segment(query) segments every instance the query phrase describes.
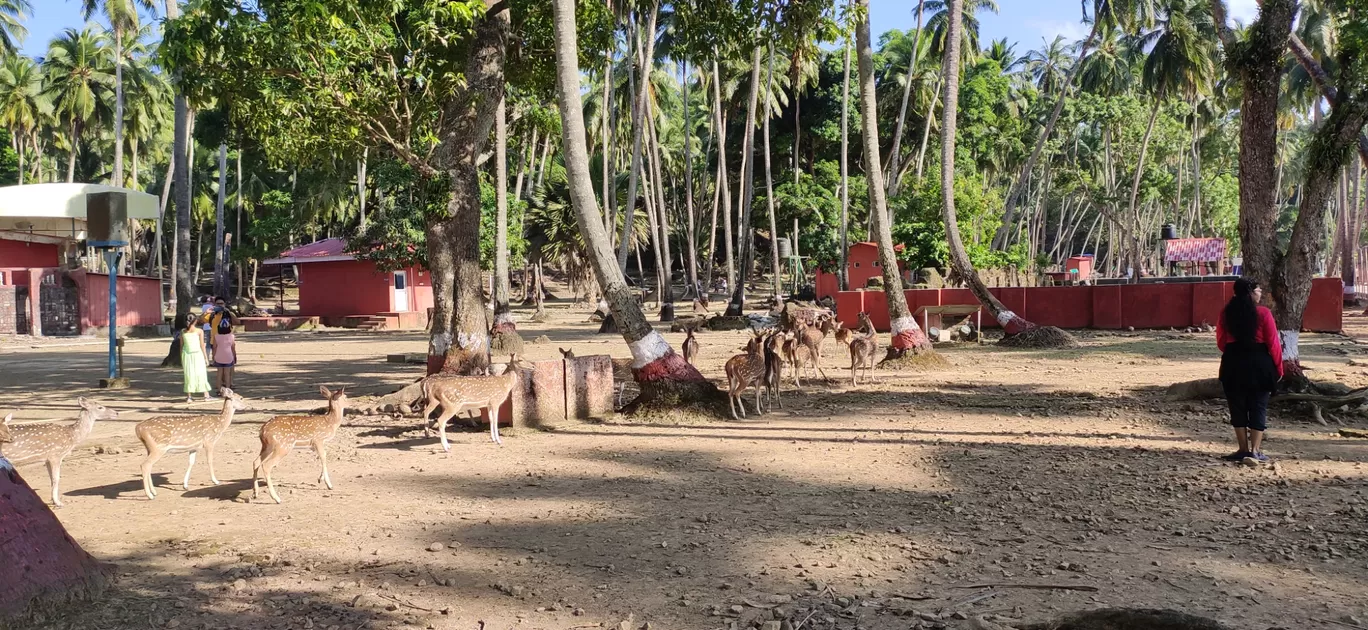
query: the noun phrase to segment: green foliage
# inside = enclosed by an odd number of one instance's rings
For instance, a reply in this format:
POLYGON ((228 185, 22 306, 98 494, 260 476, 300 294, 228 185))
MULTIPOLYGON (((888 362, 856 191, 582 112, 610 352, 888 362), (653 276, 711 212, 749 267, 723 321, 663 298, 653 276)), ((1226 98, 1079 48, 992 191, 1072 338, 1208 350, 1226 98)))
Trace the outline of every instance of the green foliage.
MULTIPOLYGON (((907 246, 898 256, 912 268, 948 266, 948 247, 941 212, 941 188, 939 178, 928 177, 890 202, 890 210, 894 215, 892 230, 895 241, 907 246)), ((1000 209, 1003 203, 994 190, 985 191, 981 174, 957 176, 955 180, 955 203, 960 232, 972 263, 978 268, 1000 268, 1013 265, 1024 266, 1027 260, 1024 249, 1018 245, 1006 252, 994 250, 989 246, 994 233, 1001 222, 1000 209)))
POLYGON ((449 195, 444 177, 433 179, 422 176, 415 168, 394 160, 387 160, 375 164, 374 177, 375 187, 384 193, 386 204, 374 210, 365 228, 357 227, 348 233, 347 251, 359 259, 373 261, 383 272, 416 266, 427 267, 427 245, 425 227, 430 217, 444 215, 449 195))
MULTIPOLYGON (((495 265, 497 221, 496 191, 492 182, 481 180, 481 225, 480 252, 481 266, 486 269, 493 269, 495 265)), ((527 257, 527 242, 523 234, 523 218, 526 207, 526 202, 510 198, 508 202, 507 221, 508 256, 511 268, 516 266, 527 257)))

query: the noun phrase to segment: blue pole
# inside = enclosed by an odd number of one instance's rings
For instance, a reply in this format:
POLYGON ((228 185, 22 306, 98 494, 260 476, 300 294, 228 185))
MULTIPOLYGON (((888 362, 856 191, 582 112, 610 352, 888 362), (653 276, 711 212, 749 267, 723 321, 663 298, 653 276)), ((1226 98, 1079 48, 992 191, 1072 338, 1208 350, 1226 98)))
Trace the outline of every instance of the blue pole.
POLYGON ((117 265, 122 252, 115 248, 110 248, 105 250, 109 282, 109 314, 108 333, 109 337, 108 356, 108 376, 111 380, 117 377, 116 352, 117 326, 117 265))

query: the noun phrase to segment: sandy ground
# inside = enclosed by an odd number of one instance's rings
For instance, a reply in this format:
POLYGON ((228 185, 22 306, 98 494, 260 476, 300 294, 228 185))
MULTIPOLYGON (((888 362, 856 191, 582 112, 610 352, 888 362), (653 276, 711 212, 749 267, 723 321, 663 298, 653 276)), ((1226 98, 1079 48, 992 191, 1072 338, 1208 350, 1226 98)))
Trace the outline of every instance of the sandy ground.
MULTIPOLYGON (((1220 462, 1217 456, 1233 450, 1221 403, 1164 403, 1160 391, 1171 382, 1214 376, 1218 359, 1211 335, 1164 332, 1083 335, 1083 349, 1021 352, 976 345, 945 348, 951 368, 934 373, 880 373, 878 383, 852 388, 832 340, 824 365, 836 382, 785 392, 784 409, 756 419, 665 425, 620 417, 548 433, 507 430, 502 448, 477 429, 456 432, 450 455, 422 435, 416 418, 354 417, 345 424, 332 448, 333 492, 316 486, 317 462, 307 450, 294 453, 276 470, 285 504, 249 500, 259 425, 273 414, 318 407, 317 385, 345 385, 357 395, 386 393, 418 376, 417 367, 385 363, 386 353, 424 351, 422 334, 333 332, 241 334, 240 392, 252 399, 218 447, 219 486, 210 486, 202 457, 188 492, 177 487, 187 459, 173 454, 157 464, 158 499, 146 500, 137 475, 143 452, 131 428, 153 414, 211 412, 216 405, 183 403, 177 371, 158 368, 165 340, 129 342, 126 358, 134 389, 109 393, 92 388, 104 366, 103 345, 0 346, 0 413, 14 411, 19 421, 74 417, 76 396, 91 396, 121 411, 119 420, 104 422, 64 465, 62 523, 90 552, 118 565, 119 584, 106 600, 49 622, 56 628, 639 628, 955 628, 969 617, 1040 621, 1065 612, 1105 606, 1165 607, 1217 618, 1239 628, 1342 628, 1368 619, 1368 543, 1364 445, 1310 421, 1305 409, 1275 409, 1267 449, 1278 465, 1254 469, 1220 462), (1021 588, 1046 583, 1071 590, 1021 588)), ((1368 372, 1349 361, 1368 358, 1368 318, 1349 317, 1349 336, 1306 335, 1301 348, 1315 377, 1368 386, 1368 372)), ((549 324, 520 323, 525 339, 548 335, 553 343, 528 345, 530 359, 558 357, 557 347, 627 357, 621 337, 594 335, 583 310, 555 304, 549 324)), ((704 374, 720 380, 722 363, 744 342, 744 332, 702 334, 704 374)), ((49 490, 40 465, 21 470, 40 496, 49 490)), ((1335 414, 1351 426, 1368 424, 1355 412, 1335 414)))

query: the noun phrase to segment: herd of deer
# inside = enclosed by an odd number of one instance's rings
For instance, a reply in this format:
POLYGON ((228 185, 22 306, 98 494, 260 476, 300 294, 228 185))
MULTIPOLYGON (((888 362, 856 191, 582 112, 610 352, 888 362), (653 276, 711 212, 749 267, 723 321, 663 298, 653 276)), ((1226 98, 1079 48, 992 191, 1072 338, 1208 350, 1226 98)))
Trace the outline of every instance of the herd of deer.
MULTIPOLYGON (((850 350, 852 384, 858 385, 860 370, 871 379, 879 342, 867 314, 861 313, 861 329, 853 331, 837 324, 831 315, 822 314, 810 325, 798 318, 786 328, 754 332, 743 353, 730 358, 725 365, 732 418, 747 415, 742 396, 748 386, 755 389, 754 412, 762 413, 762 396, 783 408, 779 395, 783 371, 788 365, 794 385, 799 388, 805 371, 828 380, 820 365, 824 340, 833 335, 850 350)), ((203 451, 213 485, 221 485, 214 469, 214 447, 233 421, 234 414, 247 408, 244 398, 227 388, 222 390, 223 405, 219 415, 158 416, 139 422, 133 430, 148 452, 141 466, 142 487, 148 499, 156 499, 156 490, 151 477, 152 466, 168 453, 188 453, 188 465, 180 486, 186 491, 197 456, 203 451)), ((259 481, 264 475, 268 493, 276 503, 282 503, 272 476, 273 468, 296 447, 309 447, 318 455, 321 466, 319 483, 333 489, 327 466, 327 444, 334 439, 343 420, 347 397, 344 389, 334 392, 321 385, 319 390, 329 406, 324 414, 274 416, 260 430, 261 451, 253 463, 253 498, 259 497, 259 481)), ((12 413, 0 423, 0 455, 16 466, 44 462, 49 473, 53 505, 61 507, 60 479, 62 461, 90 434, 97 420, 116 419, 118 412, 81 397, 79 419, 72 425, 45 423, 11 424, 12 413)), ((502 374, 490 376, 429 375, 422 383, 425 419, 440 408, 435 424, 444 451, 451 451, 446 432, 447 422, 460 413, 489 410, 491 439, 499 444, 498 409, 517 385, 519 373, 531 367, 515 355, 502 374)), ((683 346, 684 358, 691 363, 700 351, 694 328, 689 328, 683 346)), ((433 427, 425 425, 425 433, 430 436, 433 427)))
MULTIPOLYGON (((861 328, 853 331, 837 323, 832 314, 820 314, 811 325, 798 316, 784 327, 753 332, 742 354, 735 355, 725 363, 729 404, 733 419, 747 416, 742 397, 748 386, 755 390, 754 413, 764 413, 762 406, 770 408, 775 404, 782 408, 780 393, 783 371, 788 368, 795 387, 802 388, 801 380, 805 371, 831 382, 820 365, 824 342, 829 335, 848 348, 852 385, 858 385, 860 372, 872 381, 878 345, 877 334, 867 314, 860 313, 861 328)), ((694 336, 694 330, 689 328, 683 347, 685 359, 691 363, 698 350, 698 343, 694 336)))

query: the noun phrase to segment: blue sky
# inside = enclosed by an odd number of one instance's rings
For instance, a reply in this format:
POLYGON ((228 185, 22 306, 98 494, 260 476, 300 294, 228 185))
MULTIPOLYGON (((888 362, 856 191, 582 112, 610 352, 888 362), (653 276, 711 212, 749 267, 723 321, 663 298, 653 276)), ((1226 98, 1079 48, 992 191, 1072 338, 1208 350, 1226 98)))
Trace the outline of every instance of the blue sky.
MULTIPOLYGON (((1087 34, 1080 20, 1080 0, 998 0, 1001 8, 999 15, 985 14, 980 16, 983 41, 1005 37, 1017 43, 1017 50, 1021 52, 1042 46, 1042 42, 1061 34, 1073 40, 1087 34)), ((70 27, 79 27, 83 24, 77 0, 33 0, 34 14, 26 22, 31 33, 22 46, 25 53, 36 56, 43 54, 49 41, 61 30, 70 27)), ((870 0, 872 29, 875 36, 891 28, 906 29, 915 25, 915 0, 870 0)), ((1255 0, 1228 0, 1232 19, 1252 20, 1255 9, 1255 0)))

